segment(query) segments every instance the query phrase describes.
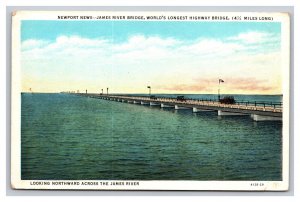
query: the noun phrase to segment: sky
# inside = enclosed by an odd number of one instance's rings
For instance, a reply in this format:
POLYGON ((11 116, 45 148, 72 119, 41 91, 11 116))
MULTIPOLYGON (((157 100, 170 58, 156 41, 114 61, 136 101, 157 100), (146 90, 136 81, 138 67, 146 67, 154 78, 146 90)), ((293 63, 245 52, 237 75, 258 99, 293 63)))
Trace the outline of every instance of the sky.
POLYGON ((223 94, 282 94, 281 61, 281 31, 280 23, 274 22, 197 22, 111 21, 50 21, 26 20, 21 22, 21 60, 22 92, 28 92, 30 88, 33 92, 85 91, 99 93, 109 87, 109 93, 148 93, 147 86, 151 86, 152 93, 174 93, 217 94, 219 86, 223 94), (219 85, 219 79, 226 81, 219 85))

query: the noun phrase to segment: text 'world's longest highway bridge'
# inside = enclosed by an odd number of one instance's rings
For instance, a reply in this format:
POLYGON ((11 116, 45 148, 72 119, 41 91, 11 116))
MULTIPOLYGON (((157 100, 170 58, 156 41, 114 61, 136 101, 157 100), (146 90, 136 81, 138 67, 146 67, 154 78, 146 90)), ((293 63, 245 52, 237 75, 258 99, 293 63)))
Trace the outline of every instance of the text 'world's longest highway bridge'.
POLYGON ((255 121, 282 121, 282 103, 268 102, 237 102, 234 104, 223 104, 218 101, 208 100, 184 99, 168 98, 164 97, 144 96, 117 95, 104 94, 82 93, 77 93, 77 95, 93 98, 106 100, 111 101, 144 105, 157 106, 163 108, 174 108, 175 110, 188 109, 192 110, 195 113, 207 112, 212 111, 217 111, 219 116, 249 116, 255 121))

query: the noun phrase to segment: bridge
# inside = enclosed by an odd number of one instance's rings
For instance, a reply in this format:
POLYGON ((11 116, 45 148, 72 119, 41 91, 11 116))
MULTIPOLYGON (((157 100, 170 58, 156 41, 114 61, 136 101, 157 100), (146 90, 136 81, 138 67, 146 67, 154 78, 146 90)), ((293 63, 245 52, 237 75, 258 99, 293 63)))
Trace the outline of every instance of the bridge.
POLYGON ((282 102, 235 102, 235 104, 225 104, 215 100, 191 99, 182 99, 162 97, 146 96, 117 95, 110 95, 87 93, 77 93, 77 95, 93 98, 119 102, 137 104, 144 105, 155 106, 163 108, 172 108, 175 110, 191 110, 195 113, 208 112, 212 112, 217 111, 219 116, 249 116, 255 121, 282 121, 282 102))

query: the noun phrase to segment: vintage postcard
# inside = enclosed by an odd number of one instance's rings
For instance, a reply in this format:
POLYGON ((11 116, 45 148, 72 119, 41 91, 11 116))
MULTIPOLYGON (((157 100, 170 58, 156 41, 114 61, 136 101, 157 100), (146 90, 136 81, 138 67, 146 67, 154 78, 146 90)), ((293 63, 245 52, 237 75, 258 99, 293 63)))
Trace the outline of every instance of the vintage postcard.
POLYGON ((12 99, 11 186, 15 189, 72 189, 95 190, 227 190, 282 191, 289 190, 289 121, 290 21, 288 13, 190 12, 156 12, 46 11, 17 11, 12 14, 12 99))

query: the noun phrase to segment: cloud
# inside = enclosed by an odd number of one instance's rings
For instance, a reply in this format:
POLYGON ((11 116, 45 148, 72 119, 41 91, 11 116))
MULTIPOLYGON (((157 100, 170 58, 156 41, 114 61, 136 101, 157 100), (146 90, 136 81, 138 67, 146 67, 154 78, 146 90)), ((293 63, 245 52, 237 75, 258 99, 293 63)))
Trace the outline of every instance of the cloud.
POLYGON ((148 49, 153 47, 158 48, 165 48, 172 47, 181 43, 181 41, 171 38, 161 38, 157 36, 151 36, 147 37, 139 34, 140 35, 134 35, 130 37, 129 38, 128 40, 120 44, 117 44, 114 46, 114 50, 119 51, 138 50, 148 49))
POLYGON ((49 41, 39 40, 34 39, 31 39, 27 40, 23 42, 22 41, 21 48, 22 46, 22 51, 24 51, 38 48, 42 48, 46 46, 48 43, 49 45, 49 41))
POLYGON ((249 79, 249 77, 247 78, 228 78, 228 83, 227 88, 236 90, 249 91, 260 91, 264 92, 265 91, 269 91, 273 89, 275 87, 270 85, 267 79, 259 79, 251 77, 249 79))
MULTIPOLYGON (((272 90, 274 90, 274 86, 270 86, 267 80, 254 78, 252 77, 246 77, 230 78, 224 77, 226 78, 222 78, 225 82, 221 84, 221 88, 227 92, 268 92, 272 90)), ((220 78, 214 77, 216 78, 208 78, 210 79, 204 78, 194 79, 193 84, 188 85, 184 84, 177 84, 169 86, 156 86, 156 88, 160 88, 166 90, 181 92, 183 91, 194 92, 202 92, 202 93, 206 92, 210 92, 214 93, 219 86, 218 82, 220 78)))
POLYGON ((272 33, 265 32, 251 31, 249 32, 241 33, 236 36, 228 37, 228 40, 235 41, 247 44, 256 44, 270 42, 278 41, 279 40, 279 36, 272 33))
POLYGON ((35 39, 26 40, 22 44, 22 66, 24 81, 30 74, 31 78, 50 80, 58 83, 73 82, 76 89, 85 84, 97 89, 107 85, 119 92, 141 92, 147 84, 156 85, 162 92, 175 91, 208 92, 215 91, 217 76, 230 79, 235 85, 226 84, 228 89, 251 91, 257 90, 266 91, 276 90, 272 83, 263 81, 269 81, 280 74, 280 48, 266 48, 265 44, 257 44, 249 49, 249 43, 267 41, 273 35, 265 32, 246 32, 226 39, 210 38, 200 38, 196 40, 181 40, 174 38, 165 38, 158 36, 132 35, 126 40, 119 42, 114 41, 109 38, 99 38, 93 39, 76 36, 59 36, 55 41, 46 41, 35 39), (237 80, 231 79, 231 75, 241 79, 237 80), (253 82, 249 81, 254 78, 258 78, 253 82))
MULTIPOLYGON (((184 41, 173 38, 164 38, 157 36, 133 35, 125 41, 117 43, 109 39, 90 39, 77 36, 60 36, 53 42, 31 39, 23 42, 22 47, 23 53, 33 54, 41 58, 50 57, 55 57, 55 53, 58 53, 63 56, 71 53, 78 53, 82 56, 89 54, 93 56, 100 53, 110 53, 114 58, 118 58, 130 60, 143 59, 149 59, 167 57, 175 59, 191 58, 193 56, 201 58, 216 57, 225 57, 231 55, 231 54, 242 53, 249 50, 249 46, 240 42, 251 43, 262 43, 260 42, 271 40, 273 34, 262 32, 248 32, 246 33, 240 33, 239 35, 230 37, 226 39, 206 38, 200 38, 194 41, 184 41)), ((264 46, 256 47, 257 51, 265 50, 264 46)))
POLYGON ((203 92, 207 91, 212 90, 212 88, 208 86, 202 84, 198 85, 194 84, 195 85, 178 84, 174 85, 168 86, 156 86, 156 88, 166 90, 175 91, 179 92, 177 91, 184 91, 193 92, 191 91, 198 92, 203 92))
POLYGON ((55 45, 59 47, 69 47, 88 48, 90 47, 94 48, 99 48, 109 42, 109 40, 105 39, 94 39, 82 38, 78 36, 59 36, 56 40, 54 44, 55 45))

